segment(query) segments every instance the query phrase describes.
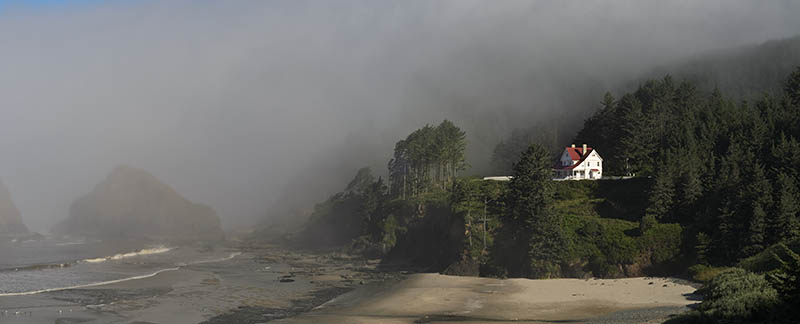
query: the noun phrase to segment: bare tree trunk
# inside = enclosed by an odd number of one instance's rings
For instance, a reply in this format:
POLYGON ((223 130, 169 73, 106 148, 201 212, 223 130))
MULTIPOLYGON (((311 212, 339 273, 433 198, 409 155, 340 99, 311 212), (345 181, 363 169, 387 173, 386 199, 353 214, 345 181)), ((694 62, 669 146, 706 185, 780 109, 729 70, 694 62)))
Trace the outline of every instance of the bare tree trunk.
POLYGON ((468 225, 469 241, 470 247, 471 249, 473 244, 472 239, 472 234, 471 221, 470 210, 468 210, 468 214, 467 217, 468 221, 468 225))
POLYGON ((405 201, 406 198, 407 182, 407 166, 404 166, 403 176, 403 180, 402 197, 405 201))
POLYGON ((484 197, 484 205, 483 224, 483 249, 485 252, 486 248, 486 233, 487 229, 486 226, 487 218, 486 220, 487 206, 487 199, 488 198, 484 197))

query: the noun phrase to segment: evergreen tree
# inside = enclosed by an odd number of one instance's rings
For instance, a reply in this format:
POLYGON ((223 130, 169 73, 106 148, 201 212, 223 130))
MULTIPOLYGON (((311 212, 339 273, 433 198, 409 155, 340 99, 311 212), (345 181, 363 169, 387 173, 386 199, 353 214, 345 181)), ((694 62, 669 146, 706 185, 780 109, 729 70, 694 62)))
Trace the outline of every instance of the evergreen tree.
POLYGON ((663 165, 661 170, 655 177, 655 181, 652 187, 649 195, 650 201, 646 210, 646 214, 651 216, 657 220, 663 223, 673 222, 674 220, 671 214, 674 196, 675 194, 674 185, 669 170, 663 165))
POLYGON ((744 216, 739 218, 747 221, 748 226, 744 238, 744 246, 742 250, 742 256, 750 256, 762 251, 766 247, 767 223, 767 216, 766 211, 771 201, 771 187, 764 173, 763 167, 756 163, 753 168, 753 172, 749 175, 748 182, 745 187, 747 204, 744 216))
POLYGON ((689 166, 681 177, 680 184, 680 192, 678 201, 679 205, 678 216, 678 222, 683 223, 690 224, 697 219, 694 217, 697 212, 695 204, 703 196, 703 189, 702 184, 695 167, 689 166))
POLYGON ((608 111, 612 110, 615 104, 616 100, 613 95, 609 92, 606 92, 601 102, 603 111, 608 111))
POLYGON ((363 235, 366 235, 375 241, 379 240, 382 233, 380 223, 382 220, 387 199, 386 195, 387 189, 382 178, 379 177, 377 180, 369 184, 367 188, 361 192, 361 196, 359 210, 362 220, 363 235))
POLYGON ((731 262, 738 259, 738 251, 741 251, 741 236, 743 232, 743 224, 739 218, 743 198, 741 194, 741 178, 740 161, 742 153, 738 146, 734 145, 729 148, 727 153, 720 161, 715 170, 713 187, 712 206, 709 206, 713 220, 710 225, 707 233, 711 234, 708 257, 717 263, 731 262))
POLYGON ((788 137, 782 133, 777 141, 771 148, 771 158, 769 162, 773 167, 773 172, 780 173, 784 173, 791 178, 796 179, 800 179, 800 157, 800 143, 794 138, 788 137))
POLYGON ((505 239, 514 240, 515 244, 524 254, 520 255, 513 255, 505 259, 508 272, 512 275, 539 278, 554 277, 560 275, 560 263, 565 247, 560 218, 553 210, 554 191, 552 179, 552 161, 549 153, 539 145, 532 145, 523 153, 519 162, 515 164, 513 178, 509 184, 508 190, 504 198, 506 210, 501 219, 504 228, 511 236, 505 239))
POLYGON ((618 121, 618 104, 612 93, 606 92, 601 102, 601 108, 592 116, 585 121, 584 126, 574 138, 573 143, 590 143, 598 152, 602 152, 605 160, 605 166, 604 173, 609 175, 616 174, 625 174, 624 166, 625 164, 621 158, 619 152, 620 147, 619 143, 620 135, 620 126, 622 123, 618 121))
POLYGON ((435 127, 427 125, 411 133, 403 140, 397 142, 393 157, 388 164, 391 195, 403 198, 416 196, 436 189, 447 190, 459 172, 466 168, 466 164, 464 156, 466 147, 465 132, 448 120, 444 120, 441 124, 435 127))
POLYGON ((709 262, 708 256, 709 250, 709 246, 711 242, 711 238, 706 234, 700 231, 695 237, 695 241, 696 243, 694 247, 694 251, 696 255, 696 259, 698 263, 703 264, 708 264, 709 262))
POLYGON ((776 202, 775 200, 776 209, 770 225, 769 233, 771 238, 770 243, 775 243, 783 241, 788 241, 800 237, 800 193, 794 179, 784 173, 780 173, 777 178, 776 191, 776 202))
POLYGON ((620 114, 620 149, 618 150, 621 160, 625 164, 621 166, 625 174, 633 174, 640 173, 648 169, 648 149, 652 144, 649 138, 645 122, 645 116, 642 110, 642 105, 640 101, 632 95, 627 94, 620 99, 618 110, 620 114))
POLYGON ((798 66, 790 75, 786 82, 785 81, 784 91, 789 98, 791 102, 794 106, 800 107, 800 66, 798 66))

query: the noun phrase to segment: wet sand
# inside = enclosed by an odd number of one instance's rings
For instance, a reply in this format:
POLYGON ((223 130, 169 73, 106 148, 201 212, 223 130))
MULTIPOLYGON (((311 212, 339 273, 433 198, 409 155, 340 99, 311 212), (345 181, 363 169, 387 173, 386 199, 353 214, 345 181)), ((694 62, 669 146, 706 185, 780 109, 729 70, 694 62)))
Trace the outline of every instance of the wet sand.
POLYGON ((255 248, 243 249, 241 255, 227 261, 183 266, 176 270, 163 272, 151 277, 103 285, 20 296, 0 296, 0 323, 188 323, 249 323, 264 322, 305 312, 334 297, 361 285, 383 279, 386 275, 374 270, 378 262, 337 254, 318 254, 290 252, 275 247, 255 248))
POLYGON ((635 278, 596 280, 564 279, 542 280, 514 279, 503 280, 486 278, 444 276, 438 274, 416 274, 403 281, 365 288, 344 295, 325 304, 311 312, 279 321, 281 323, 496 323, 510 322, 533 323, 573 322, 580 323, 659 323, 669 316, 686 310, 686 306, 695 303, 691 295, 695 288, 682 281, 664 278, 635 278))

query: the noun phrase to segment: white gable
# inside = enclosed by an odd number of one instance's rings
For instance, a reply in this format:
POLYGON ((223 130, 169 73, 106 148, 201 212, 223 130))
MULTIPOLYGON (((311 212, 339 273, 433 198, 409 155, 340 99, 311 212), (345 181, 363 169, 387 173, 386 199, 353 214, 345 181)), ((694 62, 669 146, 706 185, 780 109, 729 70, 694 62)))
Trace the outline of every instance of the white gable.
POLYGON ((560 159, 560 165, 554 168, 554 179, 559 180, 565 180, 570 179, 574 180, 583 179, 589 179, 594 180, 602 178, 603 159, 594 149, 589 150, 585 144, 582 148, 568 147, 562 152, 560 159), (580 156, 575 160, 572 159, 571 150, 580 155, 585 151, 589 151, 588 156, 580 156))
POLYGON ((600 160, 601 161, 603 160, 596 151, 597 150, 592 150, 587 158, 587 160, 592 159, 600 160))

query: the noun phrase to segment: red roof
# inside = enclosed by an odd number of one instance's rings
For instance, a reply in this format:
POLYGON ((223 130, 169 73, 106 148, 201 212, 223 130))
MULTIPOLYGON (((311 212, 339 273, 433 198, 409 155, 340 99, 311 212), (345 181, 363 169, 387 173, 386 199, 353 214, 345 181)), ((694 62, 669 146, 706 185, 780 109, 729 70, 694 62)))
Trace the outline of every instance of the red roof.
MULTIPOLYGON (((586 156, 584 156, 582 147, 566 147, 566 149, 570 156, 573 161, 583 160, 586 156)), ((593 150, 591 147, 587 147, 587 155, 593 150)))
MULTIPOLYGON (((594 149, 588 146, 585 155, 582 147, 565 147, 566 151, 569 153, 570 157, 573 161, 579 161, 573 165, 567 166, 556 165, 555 169, 568 170, 574 169, 574 168, 579 166, 589 155, 594 149)), ((596 168, 595 171, 599 171, 596 168)))

